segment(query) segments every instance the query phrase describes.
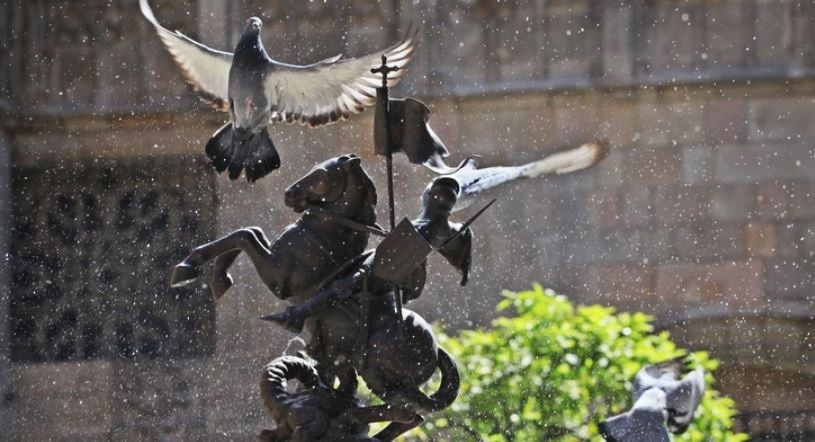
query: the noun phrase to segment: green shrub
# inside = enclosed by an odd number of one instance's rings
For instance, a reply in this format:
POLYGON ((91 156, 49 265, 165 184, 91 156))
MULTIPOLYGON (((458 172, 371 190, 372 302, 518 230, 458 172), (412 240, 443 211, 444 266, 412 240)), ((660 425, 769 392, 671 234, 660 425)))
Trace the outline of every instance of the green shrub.
POLYGON ((440 343, 457 359, 462 376, 462 384, 458 400, 447 410, 434 416, 418 431, 413 433, 413 438, 440 440, 536 441, 552 440, 569 441, 602 440, 596 426, 603 418, 622 412, 631 406, 631 381, 642 366, 671 358, 687 355, 693 365, 702 365, 706 371, 708 388, 694 422, 685 434, 676 437, 676 441, 744 441, 747 436, 731 432, 731 418, 735 412, 733 401, 710 388, 717 363, 704 352, 687 353, 670 342, 668 332, 652 334, 651 317, 641 313, 615 313, 614 309, 600 306, 574 306, 564 297, 535 285, 532 291, 506 292, 497 307, 499 311, 514 309, 514 314, 496 319, 491 329, 461 331, 454 338, 440 333, 440 343))

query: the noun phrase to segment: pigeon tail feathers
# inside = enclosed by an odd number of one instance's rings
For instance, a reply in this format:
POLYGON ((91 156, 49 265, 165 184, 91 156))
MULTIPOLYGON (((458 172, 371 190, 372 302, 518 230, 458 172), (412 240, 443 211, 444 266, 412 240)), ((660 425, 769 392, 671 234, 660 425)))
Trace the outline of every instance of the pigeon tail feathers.
POLYGON ((265 176, 272 171, 280 167, 280 158, 273 143, 266 130, 261 130, 258 134, 242 129, 234 130, 232 123, 227 123, 215 133, 206 145, 206 153, 218 174, 228 170, 230 180, 237 180, 244 171, 247 181, 253 182, 265 176))
POLYGON ((261 130, 261 133, 255 135, 253 140, 256 144, 250 154, 245 157, 244 164, 244 169, 247 181, 251 183, 265 176, 272 171, 280 167, 280 157, 271 139, 266 130, 261 130))
POLYGON ((232 133, 233 126, 231 122, 226 124, 216 131, 206 145, 205 151, 217 172, 220 173, 226 170, 233 154, 232 133))

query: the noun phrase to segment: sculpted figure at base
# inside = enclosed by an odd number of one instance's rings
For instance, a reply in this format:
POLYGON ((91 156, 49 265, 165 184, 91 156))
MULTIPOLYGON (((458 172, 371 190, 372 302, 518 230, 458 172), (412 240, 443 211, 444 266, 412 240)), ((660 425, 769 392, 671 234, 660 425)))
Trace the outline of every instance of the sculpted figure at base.
POLYGON ((359 422, 343 412, 363 406, 355 396, 327 387, 320 378, 316 361, 303 354, 295 356, 280 356, 265 366, 262 372, 260 383, 261 398, 266 409, 278 426, 273 430, 262 430, 259 440, 263 442, 301 441, 350 442, 374 441, 368 435, 369 425, 359 422), (299 380, 301 387, 299 391, 289 393, 286 382, 293 379, 299 380))

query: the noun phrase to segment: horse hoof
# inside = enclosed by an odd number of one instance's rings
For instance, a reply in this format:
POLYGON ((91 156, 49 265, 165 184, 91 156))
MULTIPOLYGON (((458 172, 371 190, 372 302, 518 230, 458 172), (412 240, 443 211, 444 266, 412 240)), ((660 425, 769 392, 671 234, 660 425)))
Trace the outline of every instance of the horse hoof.
POLYGON ((229 273, 222 273, 222 274, 213 276, 210 285, 210 289, 212 293, 214 300, 218 301, 233 284, 233 279, 229 273))
POLYGON ((188 264, 181 263, 175 266, 171 279, 171 287, 175 288, 184 286, 189 284, 196 280, 199 276, 199 272, 197 268, 188 264))
POLYGON ((285 311, 262 317, 261 319, 275 323, 294 333, 300 333, 304 326, 305 316, 294 314, 290 311, 292 309, 288 309, 285 311))

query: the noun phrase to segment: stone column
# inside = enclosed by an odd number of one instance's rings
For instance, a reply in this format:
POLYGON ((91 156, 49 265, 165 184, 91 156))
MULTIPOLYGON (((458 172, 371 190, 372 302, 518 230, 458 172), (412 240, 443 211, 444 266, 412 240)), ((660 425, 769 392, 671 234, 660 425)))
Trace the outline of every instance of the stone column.
POLYGON ((228 14, 228 0, 199 0, 198 5, 198 33, 201 42, 215 48, 231 51, 235 48, 229 48, 230 44, 229 36, 227 35, 229 19, 228 14))
POLYGON ((630 81, 633 62, 632 43, 633 24, 632 19, 632 11, 629 2, 615 0, 602 2, 602 39, 604 47, 602 57, 602 62, 606 77, 616 83, 624 83, 630 81))
POLYGON ((11 162, 11 145, 10 140, 5 130, 0 127, 0 428, 9 429, 10 425, 8 417, 7 402, 6 398, 10 390, 11 369, 10 362, 10 338, 8 317, 9 313, 10 274, 9 267, 10 239, 10 232, 12 225, 11 162))

